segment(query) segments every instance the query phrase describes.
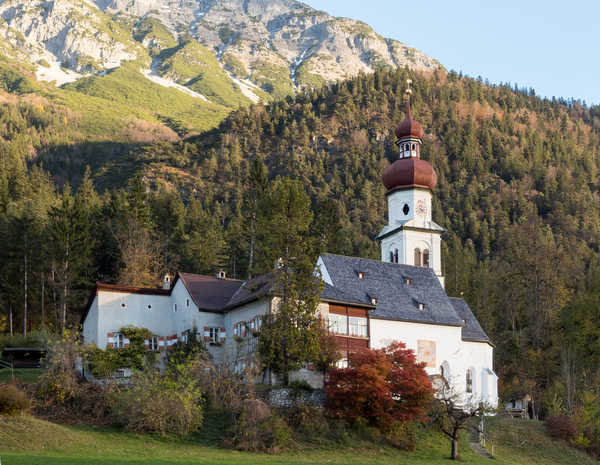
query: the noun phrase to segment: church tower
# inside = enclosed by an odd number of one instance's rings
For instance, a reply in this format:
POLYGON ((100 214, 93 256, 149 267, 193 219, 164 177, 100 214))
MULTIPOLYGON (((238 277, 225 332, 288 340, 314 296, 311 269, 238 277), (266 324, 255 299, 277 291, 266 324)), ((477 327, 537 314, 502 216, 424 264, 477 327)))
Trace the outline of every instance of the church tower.
POLYGON ((381 242, 381 261, 432 268, 444 286, 441 263, 441 235, 444 229, 432 221, 432 191, 437 181, 437 176, 432 166, 426 161, 420 158, 421 145, 424 132, 421 124, 411 118, 410 97, 411 90, 407 88, 407 117, 397 126, 395 132, 397 139, 396 144, 399 148, 398 159, 384 169, 382 180, 387 190, 388 216, 388 223, 377 237, 381 242))

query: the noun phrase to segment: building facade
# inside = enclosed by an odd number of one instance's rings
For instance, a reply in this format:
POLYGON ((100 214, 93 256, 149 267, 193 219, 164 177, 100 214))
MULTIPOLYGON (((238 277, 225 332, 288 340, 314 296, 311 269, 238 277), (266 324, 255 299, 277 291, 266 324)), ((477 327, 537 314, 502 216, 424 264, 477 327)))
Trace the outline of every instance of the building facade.
MULTIPOLYGON (((441 379, 476 402, 497 406, 497 377, 493 370, 493 345, 464 300, 449 297, 444 290, 441 257, 442 228, 432 220, 432 198, 437 176, 432 166, 421 158, 421 145, 424 134, 422 126, 412 118, 409 101, 406 119, 396 127, 398 158, 384 170, 382 180, 387 190, 388 222, 377 237, 381 244, 381 261, 323 253, 315 263, 324 284, 318 312, 336 338, 343 365, 349 353, 367 348, 382 348, 397 340, 412 349, 432 379, 441 379)), ((178 273, 174 281, 166 280, 162 289, 137 288, 99 284, 83 316, 83 341, 101 347, 125 347, 129 343, 118 330, 126 325, 148 328, 155 335, 147 343, 149 349, 165 352, 195 327, 199 330, 214 360, 238 370, 255 359, 262 316, 275 310, 277 298, 272 291, 273 273, 257 277, 247 282, 223 277, 178 273)), ((310 382, 318 384, 319 380, 309 375, 310 382)))

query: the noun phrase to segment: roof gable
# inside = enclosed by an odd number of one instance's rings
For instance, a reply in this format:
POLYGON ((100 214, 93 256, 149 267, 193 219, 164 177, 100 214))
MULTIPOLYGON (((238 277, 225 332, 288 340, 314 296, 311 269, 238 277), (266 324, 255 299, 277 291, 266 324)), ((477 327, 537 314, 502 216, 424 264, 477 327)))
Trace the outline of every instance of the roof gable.
POLYGON ((194 303, 200 310, 217 311, 222 311, 232 297, 244 283, 240 280, 230 279, 196 274, 179 272, 178 276, 187 290, 194 303))
POLYGON ((370 316, 374 318, 420 322, 424 323, 462 326, 463 322, 457 313, 432 269, 384 262, 376 260, 322 253, 321 257, 331 279, 333 287, 355 303, 362 304, 371 304, 373 297, 377 302, 375 310, 370 312, 370 316), (363 273, 362 280, 358 276, 359 271, 363 273))
POLYGON ((486 342, 491 343, 489 338, 472 312, 466 301, 461 298, 452 298, 450 300, 457 313, 462 319, 464 323, 462 330, 462 339, 467 341, 486 342))

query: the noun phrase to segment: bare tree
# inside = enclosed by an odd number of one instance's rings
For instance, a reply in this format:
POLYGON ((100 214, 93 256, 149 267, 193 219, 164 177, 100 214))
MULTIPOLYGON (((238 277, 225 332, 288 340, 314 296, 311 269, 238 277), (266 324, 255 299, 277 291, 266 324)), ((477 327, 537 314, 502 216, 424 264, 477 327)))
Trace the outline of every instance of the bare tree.
POLYGON ((480 419, 486 414, 492 413, 493 409, 489 406, 481 402, 477 402, 472 396, 459 392, 449 383, 443 379, 436 388, 436 400, 434 401, 432 417, 438 425, 440 429, 451 441, 451 459, 456 461, 459 457, 458 447, 459 435, 461 431, 475 431, 479 433, 483 433, 480 427, 481 422, 475 419, 480 419))

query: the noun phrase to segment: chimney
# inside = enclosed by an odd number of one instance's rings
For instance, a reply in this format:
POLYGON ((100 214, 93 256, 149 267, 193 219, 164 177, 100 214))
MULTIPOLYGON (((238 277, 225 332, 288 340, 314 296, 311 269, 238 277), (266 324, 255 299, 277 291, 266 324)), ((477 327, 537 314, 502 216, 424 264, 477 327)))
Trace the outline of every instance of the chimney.
POLYGON ((226 274, 224 270, 219 270, 216 275, 216 277, 220 279, 224 279, 226 278, 226 274))
POLYGON ((170 290, 171 286, 171 276, 170 274, 166 274, 163 279, 163 281, 162 288, 166 290, 170 290))

